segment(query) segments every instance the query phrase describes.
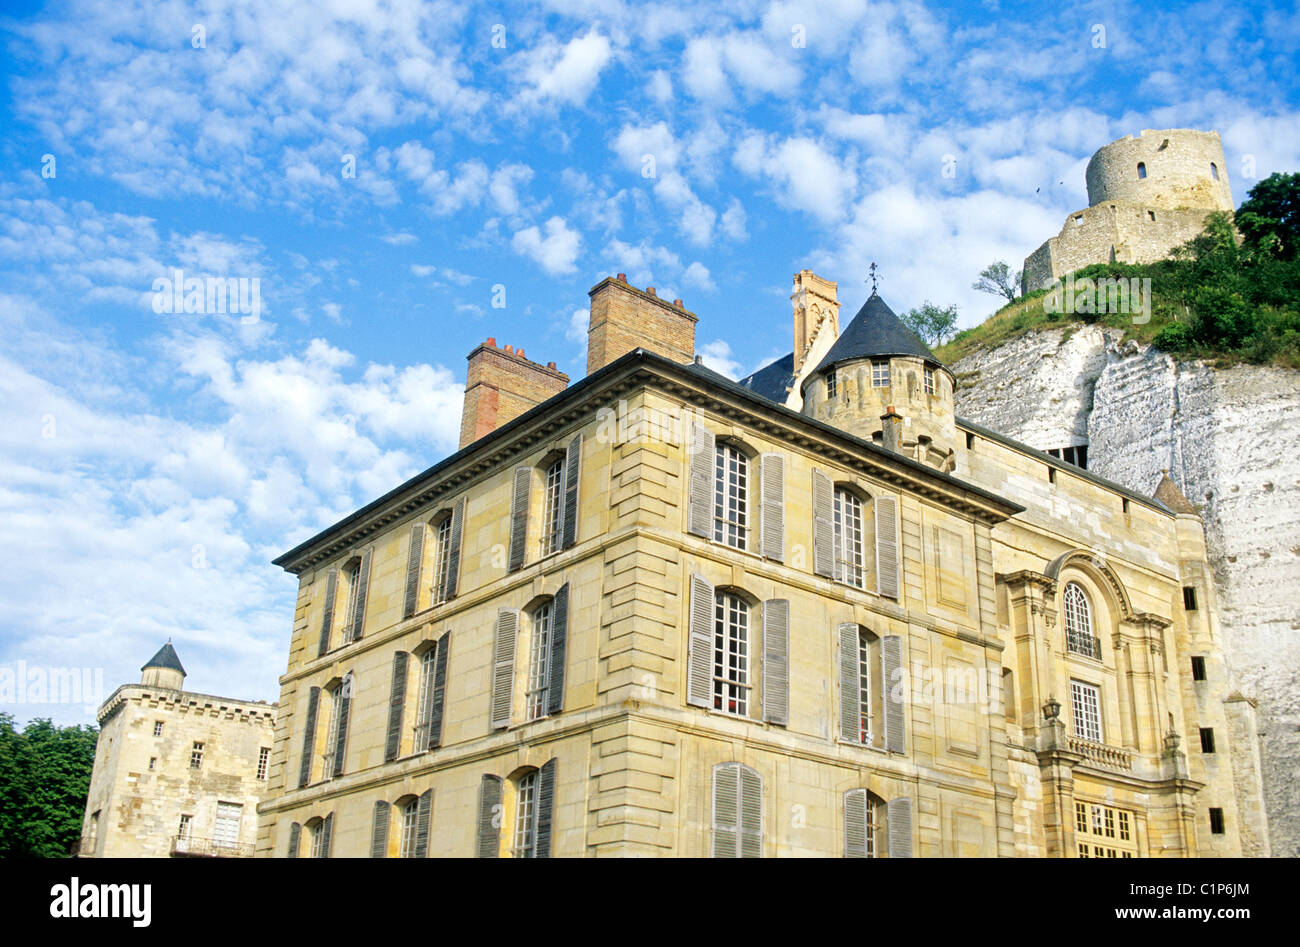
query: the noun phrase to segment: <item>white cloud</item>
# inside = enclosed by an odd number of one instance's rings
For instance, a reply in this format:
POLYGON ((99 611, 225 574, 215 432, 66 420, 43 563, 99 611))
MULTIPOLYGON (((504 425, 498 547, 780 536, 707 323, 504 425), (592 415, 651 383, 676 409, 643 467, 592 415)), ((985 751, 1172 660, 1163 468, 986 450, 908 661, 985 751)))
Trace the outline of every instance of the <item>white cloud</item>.
POLYGON ((535 225, 516 232, 512 241, 515 251, 531 259, 553 276, 573 272, 576 268, 576 260, 581 248, 581 235, 569 227, 563 217, 553 216, 544 223, 544 233, 535 225))
POLYGON ((526 62, 523 73, 530 87, 527 99, 551 100, 574 105, 584 104, 598 82, 602 72, 612 57, 612 46, 609 39, 593 29, 582 36, 575 38, 562 47, 553 42, 547 42, 535 49, 523 54, 526 62))
POLYGON ((696 351, 702 358, 704 365, 708 368, 734 380, 741 377, 742 368, 739 362, 735 360, 730 345, 724 340, 718 339, 696 347, 696 351))
POLYGON ((695 261, 690 264, 683 273, 681 278, 685 285, 711 292, 717 291, 709 271, 702 263, 695 261))

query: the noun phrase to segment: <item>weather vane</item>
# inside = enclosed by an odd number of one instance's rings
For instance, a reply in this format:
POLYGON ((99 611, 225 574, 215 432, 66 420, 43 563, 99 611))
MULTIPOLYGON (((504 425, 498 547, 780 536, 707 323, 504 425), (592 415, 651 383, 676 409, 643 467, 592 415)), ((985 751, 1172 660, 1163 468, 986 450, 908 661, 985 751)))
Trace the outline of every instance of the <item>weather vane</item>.
POLYGON ((877 293, 878 276, 879 277, 877 264, 873 261, 869 267, 870 277, 870 281, 872 285, 873 294, 877 293))

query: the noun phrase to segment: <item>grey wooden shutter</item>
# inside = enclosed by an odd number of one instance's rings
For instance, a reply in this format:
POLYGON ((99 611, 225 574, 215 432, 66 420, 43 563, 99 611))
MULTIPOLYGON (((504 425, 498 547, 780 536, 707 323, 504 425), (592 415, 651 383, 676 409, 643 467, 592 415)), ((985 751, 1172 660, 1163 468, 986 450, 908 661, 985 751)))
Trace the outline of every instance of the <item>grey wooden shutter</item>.
POLYGON ((425 526, 423 522, 413 524, 411 528, 403 614, 403 618, 410 618, 418 609, 418 601, 424 550, 425 526))
POLYGON ((713 828, 712 858, 738 858, 739 846, 739 763, 727 763, 714 767, 713 804, 712 818, 713 828))
POLYGON ((859 627, 853 623, 842 623, 838 626, 839 648, 840 707, 840 739, 852 743, 861 743, 860 726, 860 677, 859 654, 859 627))
POLYGON ((516 641, 519 622, 519 611, 515 609, 499 608, 494 646, 491 706, 491 728, 509 727, 511 716, 515 667, 515 657, 516 641))
POLYGON ((583 439, 582 434, 577 434, 567 447, 564 480, 564 498, 562 536, 562 548, 568 548, 576 544, 578 519, 578 493, 580 477, 580 462, 583 439))
POLYGON ((867 858, 866 834, 867 830, 867 791, 863 789, 853 789, 844 794, 844 857, 857 858, 867 858))
POLYGON ((288 845, 286 856, 290 858, 295 858, 299 857, 301 830, 301 825, 294 821, 290 826, 288 845))
POLYGON ((912 857, 912 800, 908 798, 896 798, 888 801, 887 806, 888 835, 889 857, 912 857))
POLYGON ((502 785, 501 777, 485 774, 482 778, 480 788, 477 827, 477 858, 495 858, 499 856, 502 785))
POLYGON ((699 422, 692 422, 689 464, 688 533, 707 538, 711 538, 714 514, 714 487, 716 442, 714 433, 699 422))
POLYGON ((552 605, 552 622, 549 663, 548 702, 547 714, 557 714, 562 712, 564 703, 565 667, 567 648, 567 629, 569 605, 569 584, 565 583, 555 594, 552 605))
POLYGON ((390 804, 382 800, 377 800, 374 805, 372 832, 371 858, 387 858, 390 820, 390 804))
POLYGON ((899 578, 897 532, 897 500, 892 497, 878 497, 874 499, 876 532, 877 584, 878 594, 896 599, 899 597, 899 578))
POLYGON ((834 578, 833 487, 832 479, 820 470, 814 470, 812 475, 813 485, 813 566, 815 574, 834 578))
POLYGON ((711 704, 715 608, 714 587, 698 574, 692 574, 691 586, 688 639, 687 704, 708 708, 711 704))
POLYGON ((764 453, 760 459, 761 501, 760 520, 761 533, 760 545, 763 556, 776 561, 783 561, 785 548, 784 511, 785 456, 777 453, 764 453))
POLYGON ((427 858, 430 829, 432 798, 433 792, 430 788, 420 795, 417 807, 417 820, 414 858, 427 858))
POLYGON ((333 813, 331 812, 324 819, 321 829, 322 834, 321 845, 321 858, 329 858, 332 839, 332 833, 333 813))
POLYGON ((314 743, 320 692, 320 687, 310 687, 303 734, 303 747, 299 779, 299 789, 307 786, 310 780, 312 760, 314 753, 314 743))
POLYGON ((328 572, 319 643, 318 656, 322 656, 327 653, 330 647, 330 641, 334 618, 335 604, 337 592, 338 570, 333 569, 328 572))
POLYGON ((347 675, 344 679, 338 690, 336 698, 341 701, 338 714, 337 736, 334 755, 333 776, 337 777, 343 774, 349 722, 351 698, 351 675, 347 675))
POLYGON ((884 636, 881 641, 882 663, 882 704, 884 708, 886 737, 886 747, 889 751, 901 753, 906 751, 904 694, 902 649, 900 635, 884 636))
POLYGON ((536 858, 549 858, 551 850, 556 771, 556 760, 553 758, 541 767, 538 779, 536 853, 536 858))
POLYGON ((461 497, 453 507, 447 556, 447 565, 441 597, 443 601, 453 599, 457 592, 459 567, 466 501, 466 497, 461 497))
POLYGON ((372 550, 367 550, 362 556, 356 579, 358 585, 355 598, 355 613, 349 641, 358 641, 362 636, 366 609, 372 554, 372 550))
POLYGON ((433 749, 441 745, 449 649, 451 632, 446 632, 437 645, 438 651, 435 661, 433 691, 430 706, 427 735, 427 749, 433 749))
POLYGON ((740 766, 740 858, 759 858, 762 853, 762 778, 757 772, 745 766, 740 766))
POLYGON ((401 734, 407 684, 408 654, 402 650, 394 654, 388 725, 385 752, 385 762, 396 760, 400 752, 401 734))
POLYGON ((765 721, 781 725, 788 725, 789 685, 789 601, 784 599, 774 599, 763 602, 763 653, 762 698, 763 717, 765 721))
POLYGON ((532 471, 531 467, 521 466, 514 470, 511 511, 509 562, 509 571, 518 570, 524 564, 532 471))

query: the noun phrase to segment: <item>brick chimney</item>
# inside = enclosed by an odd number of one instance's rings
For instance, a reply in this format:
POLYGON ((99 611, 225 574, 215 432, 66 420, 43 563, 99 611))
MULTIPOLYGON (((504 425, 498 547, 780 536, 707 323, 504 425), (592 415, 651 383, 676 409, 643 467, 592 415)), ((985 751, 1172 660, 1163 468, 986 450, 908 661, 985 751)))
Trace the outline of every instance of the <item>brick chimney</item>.
POLYGON ((891 451, 902 452, 903 448, 903 419, 895 410, 894 405, 889 405, 885 414, 881 416, 882 428, 882 446, 891 451))
POLYGON ((590 290, 590 313, 587 374, 592 373, 636 348, 643 348, 680 363, 690 363, 694 357, 696 315, 686 310, 679 299, 671 302, 659 297, 652 286, 641 291, 627 283, 625 273, 606 278, 590 290))
POLYGON ((495 338, 490 338, 469 353, 466 389, 464 397, 460 443, 463 448, 565 389, 570 377, 556 369, 554 361, 544 365, 527 360, 522 349, 514 350, 510 345, 498 349, 495 338))

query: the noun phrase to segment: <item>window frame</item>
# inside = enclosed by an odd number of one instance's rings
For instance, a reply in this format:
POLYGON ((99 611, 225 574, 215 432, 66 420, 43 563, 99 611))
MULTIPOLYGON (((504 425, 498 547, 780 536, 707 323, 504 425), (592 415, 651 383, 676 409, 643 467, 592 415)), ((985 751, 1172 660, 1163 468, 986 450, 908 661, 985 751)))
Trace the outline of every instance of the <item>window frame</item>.
POLYGON ((1082 584, 1075 581, 1067 581, 1062 590, 1062 610, 1067 652, 1100 661, 1101 657, 1100 639, 1094 634, 1093 610, 1091 600, 1082 584))
POLYGON ((1073 734, 1080 739, 1099 744, 1104 743, 1104 735, 1102 707, 1100 686, 1072 678, 1070 682, 1071 688, 1071 716, 1073 734), (1091 698, 1091 707, 1088 700, 1082 698, 1091 698), (1090 709, 1092 719, 1088 719, 1090 709))
POLYGON ((872 360, 871 365, 871 388, 891 387, 891 366, 889 360, 872 360))
POLYGON ((431 591, 431 603, 436 606, 442 604, 447 600, 444 594, 450 562, 452 524, 453 515, 449 512, 437 519, 431 526, 434 532, 434 554, 433 583, 431 591))
POLYGON ((867 575, 866 562, 866 542, 864 502, 854 491, 836 484, 832 492, 833 580, 865 592, 867 575), (850 562, 845 556, 848 545, 856 545, 856 553, 850 562), (850 519, 856 519, 856 543, 852 534, 850 519), (857 581, 851 581, 848 573, 851 568, 855 572, 857 581))
POLYGON ((731 441, 719 439, 715 443, 712 497, 713 511, 711 537, 713 541, 746 552, 750 551, 749 536, 752 507, 751 500, 751 457, 742 447, 731 441))
POLYGON ((542 719, 549 715, 552 640, 554 629, 554 598, 549 598, 537 604, 528 614, 529 622, 529 662, 524 691, 525 699, 525 720, 529 722, 542 719))
POLYGON ((419 817, 419 796, 412 796, 407 802, 398 807, 398 858, 416 858, 419 817))
POLYGON ((711 699, 713 712, 741 719, 749 719, 757 697, 753 670, 752 605, 735 590, 717 588, 714 592, 714 605, 711 665, 711 699), (739 675, 727 676, 729 671, 739 671, 739 675), (738 617, 742 619, 743 627, 734 620, 738 617))
POLYGON ((203 757, 206 744, 205 741, 193 741, 190 760, 190 769, 197 770, 202 768, 203 757))
POLYGON ((926 365, 923 370, 923 381, 925 394, 933 396, 937 393, 936 379, 933 367, 926 365))
POLYGON ((540 770, 533 769, 518 778, 516 789, 514 824, 512 832, 511 855, 515 858, 536 858, 538 827, 540 812, 539 800, 540 780, 540 770))
POLYGON ((551 462, 539 467, 542 479, 540 553, 539 558, 546 558, 562 550, 564 502, 565 456, 562 454, 551 462))

